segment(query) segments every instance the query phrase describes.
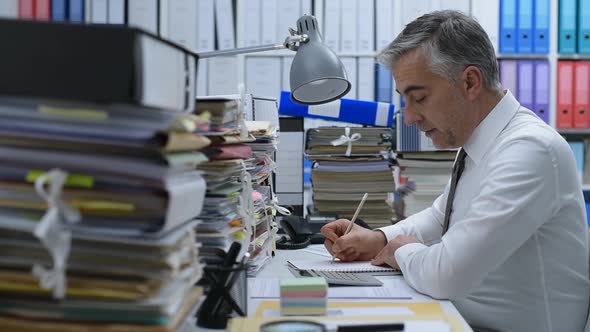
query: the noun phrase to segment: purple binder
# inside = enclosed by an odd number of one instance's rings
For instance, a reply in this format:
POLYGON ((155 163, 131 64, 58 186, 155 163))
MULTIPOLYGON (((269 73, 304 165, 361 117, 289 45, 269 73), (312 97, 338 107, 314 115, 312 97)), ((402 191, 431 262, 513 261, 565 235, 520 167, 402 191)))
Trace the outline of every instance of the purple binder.
POLYGON ((534 105, 532 110, 544 121, 549 124, 549 97, 550 93, 549 89, 550 83, 549 84, 550 74, 549 62, 546 60, 535 60, 534 63, 534 105))
POLYGON ((518 60, 518 99, 522 106, 532 111, 534 110, 534 66, 532 60, 518 60))

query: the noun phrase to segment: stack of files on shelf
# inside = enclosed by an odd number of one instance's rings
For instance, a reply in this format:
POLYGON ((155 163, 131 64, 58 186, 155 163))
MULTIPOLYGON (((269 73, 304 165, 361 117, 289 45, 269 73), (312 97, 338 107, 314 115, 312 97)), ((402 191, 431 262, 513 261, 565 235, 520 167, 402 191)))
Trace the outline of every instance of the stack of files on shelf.
POLYGON ((587 23, 590 18, 590 6, 587 1, 569 0, 559 0, 558 35, 558 53, 563 54, 573 54, 577 53, 584 54, 590 54, 590 28, 587 23))
POLYGON ((139 63, 150 64, 165 70, 172 64, 166 56, 148 60, 151 46, 173 55, 179 63, 188 64, 190 56, 184 50, 138 30, 121 27, 101 27, 17 21, 0 21, 1 31, 10 31, 20 42, 6 54, 1 65, 6 78, 0 89, 0 247, 3 254, 0 260, 0 330, 21 331, 42 330, 131 331, 136 330, 173 331, 185 323, 200 301, 202 290, 193 286, 202 274, 193 230, 201 211, 205 192, 205 181, 195 166, 208 158, 200 150, 209 145, 209 139, 193 132, 199 120, 186 112, 190 104, 169 97, 191 97, 185 90, 186 75, 159 77, 161 81, 153 82, 154 68, 142 68, 139 63), (163 96, 159 87, 170 89, 171 95, 163 96), (40 71, 31 70, 31 56, 40 71), (75 47, 62 47, 76 39, 75 47), (122 67, 133 70, 122 73, 122 67))
POLYGON ((392 224, 394 218, 392 203, 395 184, 391 164, 388 157, 392 142, 392 130, 385 128, 355 128, 321 127, 307 130, 306 139, 306 154, 308 159, 314 162, 311 172, 311 177, 313 196, 313 213, 319 215, 332 216, 336 215, 345 218, 351 218, 364 193, 369 194, 359 217, 372 227, 379 227, 392 224), (347 151, 349 143, 343 142, 339 145, 333 146, 332 142, 343 137, 351 137, 350 151, 347 151))
POLYGON ((434 151, 432 152, 400 152, 397 156, 396 161, 401 170, 400 175, 415 184, 414 192, 410 193, 404 199, 405 207, 404 216, 409 216, 431 206, 435 199, 442 193, 450 178, 456 153, 456 151, 434 151))
MULTIPOLYGON (((500 0, 500 15, 499 19, 500 31, 499 49, 500 53, 543 54, 549 54, 550 18, 550 0, 500 0)), ((567 24, 573 20, 574 32, 575 34, 575 8, 574 10, 574 16, 569 19, 567 24)), ((562 0, 560 2, 573 1, 575 4, 576 0, 562 0)), ((560 18, 560 35, 562 30, 562 23, 560 18)))
POLYGON ((558 61, 557 66, 557 104, 556 127, 559 129, 588 129, 590 126, 590 119, 588 113, 590 110, 590 61, 558 61))
POLYGON ((550 66, 548 60, 509 60, 505 59, 499 61, 500 80, 503 87, 509 90, 520 102, 522 106, 534 112, 540 118, 548 124, 550 119, 549 110, 550 82, 550 66))

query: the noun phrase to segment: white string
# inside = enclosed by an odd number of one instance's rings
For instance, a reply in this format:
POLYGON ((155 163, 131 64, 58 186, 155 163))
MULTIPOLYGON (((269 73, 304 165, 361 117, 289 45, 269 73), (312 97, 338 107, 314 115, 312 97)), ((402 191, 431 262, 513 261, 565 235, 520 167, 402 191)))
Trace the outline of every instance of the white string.
POLYGON ((354 133, 351 137, 350 134, 350 129, 349 127, 345 127, 345 134, 340 136, 341 137, 330 142, 334 146, 338 146, 346 143, 347 147, 345 155, 349 157, 352 151, 352 143, 361 139, 362 135, 359 133, 354 133))
POLYGON ((69 223, 73 223, 79 221, 81 217, 79 211, 67 205, 61 198, 61 194, 63 186, 67 177, 67 173, 58 169, 53 169, 48 172, 40 176, 35 182, 35 189, 39 196, 43 198, 47 203, 48 209, 38 224, 33 231, 33 235, 38 238, 43 245, 49 252, 52 258, 53 266, 51 270, 45 268, 39 264, 34 264, 32 270, 32 274, 39 279, 40 287, 44 289, 52 289, 54 298, 62 299, 65 295, 66 289, 66 267, 71 245, 71 233, 68 229, 63 229, 60 223, 62 219, 69 223), (49 192, 45 191, 45 183, 49 183, 49 192))

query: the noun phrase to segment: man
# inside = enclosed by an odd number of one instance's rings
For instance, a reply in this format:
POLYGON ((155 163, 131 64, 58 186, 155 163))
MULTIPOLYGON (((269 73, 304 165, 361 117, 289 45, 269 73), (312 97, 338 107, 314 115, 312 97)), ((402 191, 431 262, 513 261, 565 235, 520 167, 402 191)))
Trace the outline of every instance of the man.
POLYGON ((402 270, 406 282, 418 291, 440 299, 450 299, 472 327, 479 331, 583 331, 586 319, 590 295, 587 230, 582 192, 573 155, 566 141, 532 112, 521 106, 512 94, 500 87, 495 52, 485 32, 475 20, 456 11, 441 11, 425 15, 408 24, 400 35, 378 56, 379 62, 391 69, 398 91, 406 100, 405 117, 406 125, 416 124, 431 139, 437 148, 461 148, 456 161, 452 182, 430 207, 396 224, 374 231, 355 226, 352 232, 342 237, 349 220, 337 220, 323 227, 327 249, 343 261, 372 259, 373 265, 387 264, 402 270))

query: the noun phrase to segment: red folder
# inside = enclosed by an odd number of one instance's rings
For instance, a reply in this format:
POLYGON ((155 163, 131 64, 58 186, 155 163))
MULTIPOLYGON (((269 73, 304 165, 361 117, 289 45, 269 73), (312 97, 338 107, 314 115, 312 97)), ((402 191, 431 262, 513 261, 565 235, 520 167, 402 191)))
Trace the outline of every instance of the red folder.
POLYGON ((575 63, 575 69, 574 80, 575 84, 574 91, 574 105, 573 124, 574 128, 589 128, 589 115, 588 115, 590 99, 590 61, 579 61, 575 63))
POLYGON ((35 0, 35 19, 40 20, 50 20, 51 18, 51 1, 49 0, 35 0))
POLYGON ((574 69, 574 61, 558 61, 557 72, 558 70, 557 93, 557 128, 573 128, 573 101, 574 69))
POLYGON ((18 0, 18 17, 22 19, 34 19, 35 15, 34 0, 18 0))

